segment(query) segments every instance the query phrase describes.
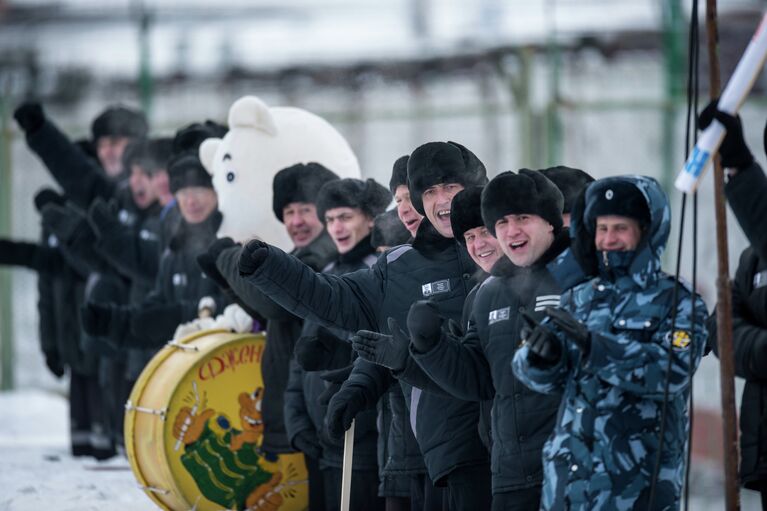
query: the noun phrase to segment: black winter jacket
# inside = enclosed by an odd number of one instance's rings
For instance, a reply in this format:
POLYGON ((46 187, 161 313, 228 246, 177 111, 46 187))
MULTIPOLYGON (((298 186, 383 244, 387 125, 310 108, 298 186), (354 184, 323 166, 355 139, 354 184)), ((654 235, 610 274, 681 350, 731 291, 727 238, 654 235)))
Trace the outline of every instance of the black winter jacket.
POLYGON ((525 324, 520 312, 526 311, 540 320, 546 305, 558 305, 561 289, 545 266, 569 245, 567 233, 561 233, 543 256, 532 266, 524 268, 516 267, 505 256, 496 263, 489 278, 483 283, 475 299, 469 329, 462 341, 446 336, 428 353, 411 352, 417 362, 433 380, 457 397, 469 400, 493 399, 491 418, 492 447, 491 464, 493 493, 497 494, 540 485, 542 481, 542 447, 553 428, 561 396, 536 393, 517 380, 510 368, 519 340, 519 332, 525 324))
MULTIPOLYGON (((767 351, 767 230, 764 226, 767 204, 764 199, 767 194, 767 178, 757 163, 753 163, 749 168, 742 169, 728 181, 725 191, 729 204, 751 244, 741 255, 732 287, 733 344, 735 355, 735 367, 736 375, 746 380, 741 403, 740 415, 741 481, 746 488, 761 491, 761 482, 767 481, 767 375, 757 369, 755 361, 767 351)), ((718 354, 716 330, 716 316, 714 312, 708 326, 710 347, 718 354)))
POLYGON ((140 304, 114 309, 111 327, 111 338, 121 346, 127 348, 145 348, 151 353, 155 352, 171 338, 178 325, 198 318, 198 303, 201 298, 208 296, 216 300, 216 311, 222 311, 228 303, 217 285, 204 274, 197 264, 196 258, 215 240, 217 231, 221 221, 221 213, 215 212, 204 221, 198 224, 182 223, 162 257, 154 288, 140 304))
MULTIPOLYGON (((438 304, 440 312, 444 317, 459 320, 465 298, 473 285, 475 266, 464 249, 452 239, 443 238, 428 222, 423 222, 412 246, 404 245, 391 249, 381 256, 372 268, 341 276, 316 274, 275 247, 269 247, 267 259, 247 280, 288 310, 301 317, 332 327, 353 331, 365 329, 389 334, 387 318, 392 317, 405 329, 409 307, 417 300, 427 298, 438 304)), ((402 374, 398 374, 407 407, 404 411, 396 402, 392 404, 392 435, 403 435, 408 420, 417 440, 431 479, 437 483, 455 468, 486 463, 486 453, 477 431, 479 404, 452 398, 437 392, 426 392, 411 385, 418 373, 424 374, 411 359, 402 374)), ((353 385, 368 391, 367 402, 371 408, 389 387, 393 374, 387 369, 358 359, 350 378, 343 385, 353 385)), ((391 462, 399 465, 399 471, 420 470, 418 456, 406 442, 399 442, 404 451, 391 454, 391 462)))
MULTIPOLYGON (((266 319, 266 346, 262 360, 262 372, 264 384, 264 395, 262 403, 262 414, 265 427, 262 448, 265 452, 284 453, 295 451, 288 440, 284 418, 284 395, 288 380, 295 342, 300 337, 303 323, 301 319, 284 309, 256 288, 248 285, 239 275, 238 264, 241 246, 226 249, 217 257, 216 266, 230 285, 238 300, 246 305, 246 310, 266 319)), ((321 235, 307 246, 293 251, 291 259, 304 262, 316 272, 323 268, 336 257, 335 245, 324 230, 321 235)))
MULTIPOLYGON (((299 433, 306 431, 315 436, 322 449, 320 467, 343 468, 343 445, 337 440, 332 439, 326 430, 324 420, 328 406, 320 403, 319 396, 332 385, 321 378, 323 371, 305 371, 294 358, 291 363, 291 371, 285 395, 285 420, 286 428, 291 444, 295 446, 294 440, 299 433)), ((377 440, 376 411, 369 409, 358 414, 355 421, 354 469, 377 471, 377 440)), ((323 269, 323 273, 335 275, 343 275, 357 270, 369 268, 377 260, 368 236, 359 242, 353 249, 345 254, 339 254, 335 261, 323 269)), ((317 327, 316 323, 305 321, 301 336, 312 336, 317 327)), ((349 337, 347 332, 342 338, 349 337)))

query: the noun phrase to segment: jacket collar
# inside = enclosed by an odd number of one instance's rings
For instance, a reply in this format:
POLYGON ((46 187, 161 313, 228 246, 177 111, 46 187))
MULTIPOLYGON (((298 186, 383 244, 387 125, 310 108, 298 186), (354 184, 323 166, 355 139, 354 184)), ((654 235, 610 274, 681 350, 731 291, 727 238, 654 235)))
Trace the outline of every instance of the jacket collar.
POLYGON ((298 248, 294 248, 291 254, 315 270, 319 271, 336 258, 337 253, 335 245, 326 230, 323 230, 321 234, 305 247, 298 248))
POLYGON ((216 233, 222 222, 222 214, 217 209, 202 222, 195 224, 190 224, 182 220, 169 243, 169 248, 174 251, 184 249, 188 249, 194 252, 201 252, 205 250, 211 242, 216 237, 216 233))
POLYGON ((366 257, 375 252, 371 244, 371 236, 368 235, 357 243, 351 250, 343 254, 339 254, 336 261, 340 264, 356 263, 363 260, 366 257))
POLYGON ((437 254, 457 244, 453 238, 446 238, 439 233, 426 218, 421 223, 411 246, 426 256, 437 254))

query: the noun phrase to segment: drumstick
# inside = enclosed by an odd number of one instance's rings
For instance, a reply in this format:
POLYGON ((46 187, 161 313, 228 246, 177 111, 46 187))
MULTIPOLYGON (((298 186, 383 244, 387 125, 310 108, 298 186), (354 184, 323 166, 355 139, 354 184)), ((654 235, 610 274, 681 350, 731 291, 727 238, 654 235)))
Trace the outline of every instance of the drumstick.
POLYGON ((350 428, 345 432, 344 441, 344 450, 342 470, 342 483, 341 490, 340 511, 349 511, 350 507, 350 498, 352 467, 354 442, 355 422, 353 419, 350 428))

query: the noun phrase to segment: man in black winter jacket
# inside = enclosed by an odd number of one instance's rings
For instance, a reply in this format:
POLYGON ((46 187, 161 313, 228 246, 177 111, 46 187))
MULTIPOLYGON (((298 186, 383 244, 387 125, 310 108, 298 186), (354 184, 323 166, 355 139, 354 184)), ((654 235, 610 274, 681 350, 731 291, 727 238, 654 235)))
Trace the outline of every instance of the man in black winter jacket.
POLYGON ((413 357, 432 379, 456 397, 469 400, 493 399, 491 468, 493 489, 492 510, 538 510, 542 480, 541 449, 553 426, 561 396, 548 396, 531 391, 515 378, 509 368, 519 341, 519 332, 525 324, 523 313, 542 318, 544 306, 558 306, 561 289, 545 266, 569 246, 569 237, 562 229, 562 192, 540 172, 523 169, 518 173, 504 172, 492 179, 482 193, 482 215, 486 227, 497 238, 506 257, 499 260, 477 293, 467 333, 461 341, 442 333, 437 312, 430 302, 418 302, 412 308, 408 317, 413 357))
MULTIPOLYGON (((284 395, 288 380, 290 363, 295 343, 301 334, 302 320, 273 301, 269 297, 253 286, 248 286, 238 274, 238 263, 241 246, 228 237, 215 242, 198 261, 204 272, 222 288, 227 296, 255 318, 261 317, 266 320, 266 346, 262 361, 262 370, 264 381, 264 397, 262 403, 264 430, 262 448, 265 452, 277 454, 295 452, 288 439, 284 421, 284 395)), ((320 164, 319 163, 297 164, 279 171, 273 179, 273 210, 276 216, 284 225, 295 247, 291 255, 317 272, 333 260, 336 254, 335 247, 318 217, 315 204, 318 191, 326 182, 339 179, 337 175, 320 164)))
MULTIPOLYGON (((291 372, 285 395, 285 424, 291 444, 306 455, 318 458, 324 485, 325 510, 339 509, 340 501, 343 454, 343 444, 329 435, 324 422, 328 396, 336 384, 323 380, 323 371, 337 369, 352 363, 352 351, 347 340, 349 333, 338 331, 331 332, 310 321, 305 321, 302 336, 296 344, 295 358, 291 363, 291 372)), ((370 267, 377 259, 370 241, 370 234, 374 217, 385 209, 391 201, 391 196, 386 188, 372 180, 342 179, 326 183, 319 192, 317 203, 318 215, 322 220, 338 251, 337 259, 323 269, 323 274, 342 275, 370 267)), ((377 431, 375 410, 370 409, 359 414, 356 422, 350 505, 352 509, 383 510, 385 501, 378 497, 377 431)))
MULTIPOLYGON (((450 203, 454 195, 466 187, 486 182, 485 168, 473 153, 458 143, 430 142, 415 149, 408 161, 408 184, 413 205, 428 218, 421 223, 412 246, 404 245, 386 252, 371 269, 340 276, 316 274, 276 248, 255 240, 247 244, 240 257, 239 270, 244 280, 266 293, 288 310, 328 327, 405 335, 401 330, 411 303, 429 296, 446 317, 458 320, 466 297, 473 284, 474 264, 466 252, 452 237, 450 203)), ((376 352, 377 365, 358 359, 350 377, 330 402, 327 417, 329 430, 336 435, 342 433, 359 411, 373 406, 395 378, 399 380, 405 397, 406 410, 393 410, 392 428, 409 419, 430 477, 437 483, 448 486, 452 505, 473 501, 488 490, 481 475, 488 457, 477 432, 479 404, 447 397, 444 393, 428 392, 411 384, 423 374, 398 342, 380 342, 381 349, 376 352)), ((412 502, 414 508, 432 508, 428 498, 442 499, 427 480, 424 484, 426 502, 412 502)), ((416 468, 420 456, 414 453, 403 462, 416 468)), ((423 379, 423 385, 429 387, 428 379, 423 379)))
MULTIPOLYGON (((736 375, 746 380, 740 408, 740 443, 741 455, 740 476, 743 487, 761 492, 762 508, 767 510, 767 412, 767 230, 764 223, 767 216, 767 178, 745 143, 740 119, 716 110, 716 102, 712 102, 702 111, 700 123, 703 130, 715 117, 728 129, 719 150, 722 164, 729 176, 724 191, 729 204, 751 245, 742 252, 732 287, 732 317, 736 375)), ((716 312, 709 319, 709 346, 718 354, 716 330, 716 312)))

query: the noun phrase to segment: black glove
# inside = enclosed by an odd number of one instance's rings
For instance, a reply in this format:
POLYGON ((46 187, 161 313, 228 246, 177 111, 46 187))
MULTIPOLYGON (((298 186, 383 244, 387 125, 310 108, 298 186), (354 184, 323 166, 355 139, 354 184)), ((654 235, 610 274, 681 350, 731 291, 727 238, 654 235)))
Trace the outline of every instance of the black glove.
POLYGON ((14 111, 14 117, 21 128, 26 133, 32 133, 41 128, 45 121, 45 116, 42 107, 39 103, 31 102, 25 102, 14 111))
POLYGON ((699 116, 699 125, 701 129, 707 128, 715 118, 726 128, 726 133, 719 149, 719 153, 721 157, 721 162, 723 167, 740 169, 750 166, 753 162, 754 158, 744 139, 742 124, 739 116, 733 116, 717 109, 718 98, 714 98, 704 109, 699 116))
POLYGON ((325 420, 327 432, 333 438, 343 438, 345 431, 349 429, 353 420, 359 412, 365 409, 365 401, 361 389, 353 386, 348 386, 340 389, 333 397, 328 404, 325 420))
POLYGON ((129 316, 129 327, 131 334, 142 339, 146 342, 166 341, 171 338, 177 326, 189 319, 184 316, 184 308, 182 304, 178 302, 167 302, 165 303, 158 303, 136 307, 132 307, 129 316))
POLYGON ((88 212, 88 220, 96 236, 99 237, 113 229, 122 225, 119 220, 118 215, 118 207, 115 201, 106 202, 101 198, 96 198, 91 205, 88 212))
POLYGON ((294 348, 295 357, 299 365, 306 371, 313 371, 335 369, 348 365, 351 359, 352 348, 349 343, 337 337, 324 327, 319 327, 315 335, 302 337, 298 339, 294 348))
POLYGON ((48 204, 56 204, 60 206, 64 206, 66 202, 66 198, 58 192, 50 188, 45 187, 40 189, 34 196, 34 200, 35 206, 38 212, 41 212, 44 207, 48 204))
POLYGON ((64 375, 65 370, 58 355, 54 353, 44 353, 46 365, 50 371, 55 377, 60 378, 64 375))
POLYGON ((591 335, 588 329, 570 313, 563 309, 550 307, 546 307, 545 313, 558 328, 573 341, 585 357, 589 353, 591 344, 591 335))
POLYGON ((562 349, 561 342, 550 329, 540 324, 527 313, 521 313, 528 325, 523 327, 520 333, 521 340, 527 344, 529 348, 528 361, 533 366, 545 368, 553 365, 560 360, 562 353, 562 349))
POLYGON ((390 317, 387 322, 393 335, 387 335, 365 330, 361 330, 351 337, 352 346, 361 358, 394 371, 399 371, 405 368, 406 362, 409 355, 408 351, 410 340, 406 333, 401 329, 395 319, 390 317))
POLYGON ((320 458, 322 453, 322 449, 316 436, 317 435, 305 430, 298 433, 294 439, 293 437, 293 445, 307 456, 316 460, 320 458))
POLYGON ((327 381, 329 385, 318 397, 319 403, 323 406, 327 406, 332 398, 340 389, 343 382, 347 380, 353 369, 354 365, 352 364, 342 368, 324 372, 320 375, 321 379, 327 381))
POLYGON ((437 306, 432 302, 424 300, 414 302, 408 313, 407 322, 410 337, 415 351, 419 353, 425 353, 431 350, 437 343, 441 336, 441 328, 443 319, 439 314, 437 306))
POLYGON ((230 289, 229 283, 219 270, 216 264, 217 258, 224 250, 238 246, 230 237, 224 237, 216 240, 210 244, 206 251, 197 256, 197 263, 207 277, 214 281, 221 289, 225 290, 230 289))
POLYGON ((248 276, 253 274, 265 260, 268 254, 268 244, 258 239, 253 239, 246 244, 240 254, 238 265, 240 276, 248 276))
POLYGON ((96 337, 109 336, 112 317, 112 308, 108 305, 104 305, 92 302, 88 302, 81 307, 81 315, 82 327, 85 332, 90 335, 96 337))

